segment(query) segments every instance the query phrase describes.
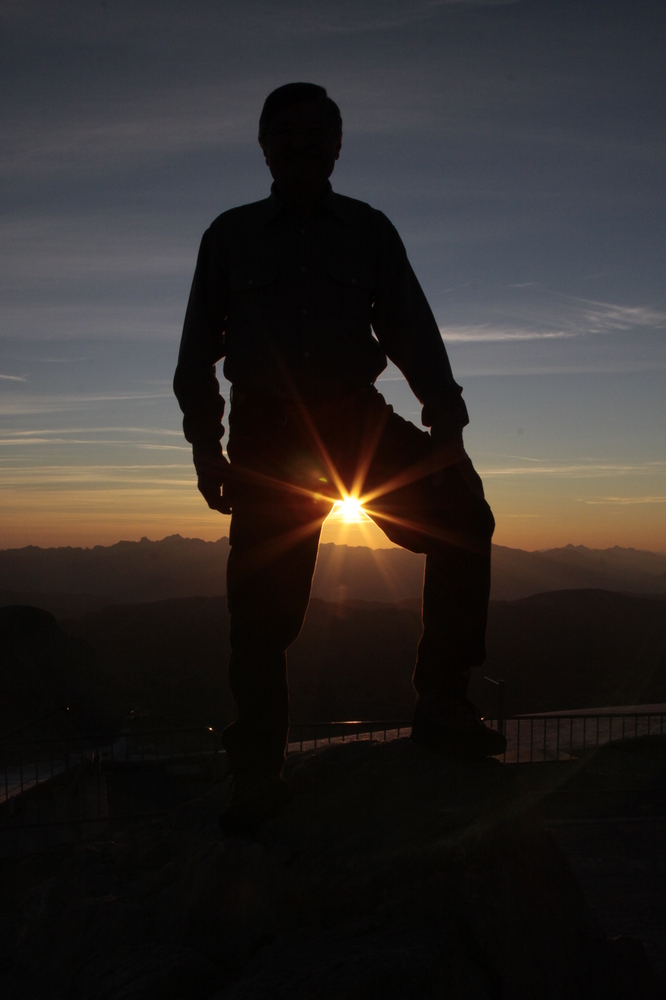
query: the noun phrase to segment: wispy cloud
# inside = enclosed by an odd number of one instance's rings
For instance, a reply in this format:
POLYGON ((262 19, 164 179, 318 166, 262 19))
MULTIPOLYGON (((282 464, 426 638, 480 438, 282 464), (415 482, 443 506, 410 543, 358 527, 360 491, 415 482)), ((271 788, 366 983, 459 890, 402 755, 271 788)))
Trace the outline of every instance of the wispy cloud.
POLYGON ((24 447, 34 445, 77 445, 93 445, 97 447, 111 446, 109 447, 126 446, 133 447, 138 449, 191 451, 191 445, 159 444, 136 442, 124 438, 114 439, 70 437, 39 437, 38 436, 20 439, 16 438, 0 438, 0 446, 7 446, 24 447))
POLYGON ((325 37, 332 33, 379 29, 383 26, 398 27, 437 14, 440 9, 462 6, 488 8, 515 4, 521 0, 413 0, 407 5, 401 0, 364 0, 363 5, 353 0, 338 0, 311 5, 294 0, 284 0, 277 8, 272 0, 246 0, 226 3, 223 9, 210 4, 198 7, 194 17, 190 5, 182 0, 146 0, 140 5, 117 5, 106 8, 92 7, 84 0, 70 0, 68 18, 59 14, 48 0, 24 0, 6 9, 3 19, 7 28, 21 28, 38 38, 81 46, 94 45, 97 52, 101 35, 130 54, 135 49, 149 56, 173 55, 173 36, 175 32, 184 45, 196 40, 207 49, 220 45, 220 29, 224 28, 224 40, 232 51, 240 45, 286 42, 291 39, 325 37))
POLYGON ((182 432, 159 428, 113 427, 103 428, 83 428, 15 430, 6 431, 0 439, 0 446, 18 448, 34 446, 73 446, 118 447, 154 450, 164 450, 191 451, 191 445, 183 443, 182 432), (149 438, 170 438, 169 443, 161 443, 144 439, 149 438), (111 432, 117 436, 107 437, 111 432), (137 436, 144 440, 136 440, 137 436))
MULTIPOLYGON (((97 341, 101 339, 130 340, 151 340, 178 344, 187 293, 187 282, 183 282, 182 295, 171 296, 163 295, 161 301, 146 303, 135 291, 124 294, 113 293, 113 271, 109 272, 103 291, 85 284, 70 284, 71 273, 60 270, 55 260, 49 272, 43 275, 44 283, 37 281, 32 297, 24 290, 24 302, 8 305, 2 308, 2 323, 5 330, 10 331, 13 342, 70 340, 97 341), (54 292, 59 274, 62 285, 59 298, 54 292), (66 303, 63 304, 62 288, 66 288, 66 303)), ((67 358, 59 362, 64 365, 85 359, 67 358)))
POLYGON ((445 341, 453 343, 463 343, 484 342, 491 343, 569 339, 576 336, 575 332, 561 330, 555 331, 547 331, 493 328, 488 324, 472 327, 440 327, 440 331, 445 341))
POLYGON ((78 396, 66 395, 59 396, 33 397, 26 399, 0 399, 0 415, 9 416, 17 416, 34 414, 63 413, 107 403, 149 401, 166 398, 170 398, 172 394, 168 392, 154 392, 152 393, 82 394, 78 396))
POLYGON ((658 461, 632 464, 628 463, 599 462, 579 463, 554 463, 532 464, 528 466, 489 466, 478 469, 480 473, 485 477, 545 476, 575 478, 592 478, 621 477, 634 475, 663 474, 666 469, 666 462, 658 461))
POLYGON ((602 302, 568 296, 569 302, 580 304, 583 331, 591 334, 621 331, 627 331, 638 328, 662 329, 666 328, 666 313, 647 306, 626 306, 616 303, 602 302))
POLYGON ((179 230, 167 232, 163 219, 145 211, 119 214, 97 210, 88 212, 46 213, 26 218, 3 218, 1 248, 2 256, 2 285, 14 300, 24 286, 33 290, 49 282, 59 285, 65 275, 80 283, 124 279, 172 278, 192 270, 192 246, 184 240, 179 230))
POLYGON ((26 468, 20 466, 2 468, 1 479, 3 490, 11 489, 18 490, 73 488, 83 487, 98 490, 134 487, 142 490, 152 485, 192 487, 194 475, 191 463, 157 465, 143 464, 133 465, 48 465, 26 468))
POLYGON ((186 90, 165 87, 161 94, 152 93, 150 104, 106 107, 101 121, 99 108, 90 109, 88 118, 81 115, 59 120, 55 118, 47 122, 21 121, 7 128, 7 152, 0 166, 0 177, 55 175, 74 172, 78 174, 97 166, 107 170, 111 155, 126 169, 166 155, 178 155, 189 150, 246 145, 255 142, 256 104, 252 108, 252 117, 240 106, 232 118, 220 115, 220 88, 218 84, 186 90))
POLYGON ((660 496, 651 496, 629 497, 614 496, 593 498, 580 498, 579 502, 591 505, 603 505, 620 506, 650 504, 661 504, 666 503, 666 495, 660 496))
POLYGON ((26 382, 27 378, 25 377, 0 374, 0 379, 10 381, 22 382, 26 382))
POLYGON ((510 364, 493 363, 491 367, 484 367, 478 364, 470 365, 460 364, 456 365, 455 372, 458 377, 467 379, 471 377, 494 378, 548 376, 590 375, 641 374, 659 372, 666 370, 666 358, 659 361, 637 359, 628 361, 622 360, 608 360, 603 357, 590 363, 583 362, 563 364, 559 363, 540 364, 529 361, 522 363, 514 361, 510 364))
MULTIPOLYGON (((167 436, 182 437, 182 432, 169 429, 156 427, 116 426, 104 426, 93 428, 87 428, 86 432, 90 434, 99 434, 114 433, 167 436)), ((67 427, 61 428, 18 429, 5 432, 11 439, 26 439, 35 436, 42 436, 46 438, 81 433, 81 427, 67 427)))
POLYGON ((140 449, 149 450, 176 450, 190 452, 192 450, 191 445, 159 444, 140 443, 135 446, 140 449))
MULTIPOLYGON (((476 58, 447 41, 448 10, 461 7, 492 8, 517 5, 517 0, 365 0, 361 3, 324 0, 316 4, 248 0, 218 4, 199 4, 195 14, 182 2, 110 5, 108 10, 82 2, 69 4, 68 16, 54 17, 49 2, 15 4, 3 20, 7 34, 20 33, 27 66, 34 47, 41 56, 44 48, 66 47, 82 93, 72 102, 72 85, 45 115, 43 102, 19 106, 15 120, 5 123, 5 173, 18 177, 88 174, 93 170, 125 169, 195 150, 225 150, 255 143, 259 103, 272 88, 295 74, 305 78, 325 72, 327 85, 342 104, 347 129, 368 134, 408 129, 439 136, 443 120, 475 138, 479 135, 514 144, 537 141, 559 147, 571 138, 569 130, 506 122, 518 99, 528 108, 545 84, 550 90, 580 87, 578 76, 546 71, 530 75, 530 87, 507 86, 505 59, 497 60, 490 41, 475 40, 476 58), (404 42, 404 31, 429 21, 442 36, 444 55, 433 58, 426 52, 416 71, 404 42), (189 73, 176 53, 197 53, 189 73), (390 68, 375 53, 387 45, 390 68), (110 86, 99 89, 99 72, 106 72, 110 86), (483 72, 478 71, 476 59, 484 62, 483 72)), ((616 143, 622 152, 631 143, 616 143)))
POLYGON ((542 519, 544 515, 535 513, 502 513, 502 520, 511 519, 542 519))
POLYGON ((647 305, 625 305, 618 303, 598 301, 546 291, 537 286, 535 294, 531 292, 531 286, 525 286, 524 290, 514 285, 517 294, 506 300, 500 296, 495 302, 480 304, 467 302, 455 308, 489 315, 488 319, 475 324, 458 324, 452 321, 439 327, 444 340, 451 343, 493 343, 535 341, 559 341, 643 331, 661 331, 666 329, 666 313, 647 305))

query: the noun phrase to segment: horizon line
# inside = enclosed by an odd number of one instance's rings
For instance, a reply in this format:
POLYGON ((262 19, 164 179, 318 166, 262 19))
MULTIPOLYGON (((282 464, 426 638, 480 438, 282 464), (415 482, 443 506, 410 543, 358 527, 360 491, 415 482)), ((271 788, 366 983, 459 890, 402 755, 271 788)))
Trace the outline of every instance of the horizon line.
MULTIPOLYGON (((43 546, 31 543, 22 546, 6 547, 0 546, 0 552, 16 552, 30 548, 45 551, 63 549, 77 549, 88 551, 99 548, 110 548, 121 545, 159 544, 177 539, 184 542, 199 542, 206 545, 216 545, 223 541, 229 541, 229 535, 223 535, 213 541, 194 536, 183 536, 176 532, 159 539, 153 539, 143 536, 139 539, 121 539, 107 544, 99 543, 92 545, 61 545, 43 546)), ((492 548, 534 554, 558 551, 566 549, 585 549, 589 551, 606 552, 616 550, 645 553, 666 557, 666 550, 637 548, 636 546, 628 546, 614 545, 601 548, 580 543, 569 542, 563 545, 532 549, 526 549, 515 546, 504 545, 492 542, 492 548)), ((410 550, 398 545, 376 546, 362 545, 351 545, 345 542, 321 541, 320 546, 334 546, 340 548, 364 548, 373 551, 388 551, 395 549, 409 552, 410 550)), ((424 555, 424 553, 411 553, 415 555, 424 555)))

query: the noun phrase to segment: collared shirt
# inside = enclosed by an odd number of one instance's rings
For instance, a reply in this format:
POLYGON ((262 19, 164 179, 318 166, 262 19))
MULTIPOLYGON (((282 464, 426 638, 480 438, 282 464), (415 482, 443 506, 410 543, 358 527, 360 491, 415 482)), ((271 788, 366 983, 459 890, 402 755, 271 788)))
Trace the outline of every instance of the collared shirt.
POLYGON ((217 218, 203 236, 185 320, 174 386, 184 417, 186 439, 198 444, 219 440, 222 405, 214 365, 224 356, 224 375, 237 389, 312 407, 337 400, 358 388, 372 384, 387 365, 387 355, 402 372, 423 407, 423 424, 450 425, 453 434, 467 424, 467 414, 435 319, 411 267, 399 235, 385 215, 362 202, 333 193, 330 186, 316 210, 305 218, 282 200, 274 188, 269 199, 231 209, 217 218))

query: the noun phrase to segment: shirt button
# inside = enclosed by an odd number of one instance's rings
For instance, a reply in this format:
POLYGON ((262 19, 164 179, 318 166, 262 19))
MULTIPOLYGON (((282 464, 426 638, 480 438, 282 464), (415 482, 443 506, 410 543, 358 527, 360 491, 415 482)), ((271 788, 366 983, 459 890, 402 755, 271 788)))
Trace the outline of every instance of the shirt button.
POLYGON ((305 235, 306 231, 303 227, 301 230, 300 228, 300 233, 303 235, 305 235))
POLYGON ((305 351, 303 354, 304 358, 308 358, 310 357, 310 353, 309 351, 305 351))
POLYGON ((306 271, 306 267, 304 266, 303 265, 300 269, 301 273, 305 273, 306 271))
POLYGON ((303 315, 307 315, 307 309, 304 308, 301 310, 302 314, 303 315))

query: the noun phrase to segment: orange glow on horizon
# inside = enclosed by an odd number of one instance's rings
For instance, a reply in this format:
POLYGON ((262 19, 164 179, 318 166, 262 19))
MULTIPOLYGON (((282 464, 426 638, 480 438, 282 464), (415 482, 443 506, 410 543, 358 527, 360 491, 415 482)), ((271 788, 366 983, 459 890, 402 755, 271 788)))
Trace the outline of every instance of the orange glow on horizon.
MULTIPOLYGON (((6 468, 0 493, 0 549, 33 545, 43 547, 112 545, 122 540, 161 539, 171 535, 214 541, 229 534, 230 518, 208 509, 197 490, 193 466, 180 462, 167 465, 89 465, 67 466, 38 465, 6 468)), ((497 521, 494 544, 530 551, 574 545, 603 549, 615 546, 661 552, 666 550, 663 513, 666 498, 650 479, 651 469, 642 478, 625 479, 632 489, 618 487, 618 481, 602 470, 596 477, 582 477, 579 470, 526 470, 482 468, 486 494, 497 521)), ((323 526, 321 542, 383 549, 394 546, 370 517, 376 497, 415 478, 419 470, 412 469, 379 489, 364 492, 364 480, 373 446, 372 440, 348 492, 323 445, 319 451, 326 479, 339 498, 323 526)), ((330 503, 330 496, 300 486, 291 486, 295 492, 330 503)), ((287 547, 294 538, 284 538, 287 547)))
MULTIPOLYGON (((189 502, 181 494, 174 503, 144 503, 137 498, 102 496, 100 491, 93 497, 60 496, 56 505, 54 495, 23 497, 22 507, 2 503, 0 549, 7 549, 33 545, 43 547, 113 545, 121 540, 138 541, 144 536, 155 541, 171 535, 214 541, 229 534, 230 517, 208 510, 195 489, 189 502)), ((570 544, 602 549, 616 546, 659 552, 666 551, 662 519, 657 517, 657 509, 646 511, 653 516, 640 522, 630 516, 631 508, 614 509, 611 516, 600 517, 598 508, 584 508, 576 510, 517 512, 506 505, 497 504, 494 508, 497 526, 493 540, 495 544, 531 551, 560 547, 570 544)), ((347 522, 334 511, 323 525, 321 542, 375 548, 388 548, 394 545, 366 514, 358 521, 347 522)))

